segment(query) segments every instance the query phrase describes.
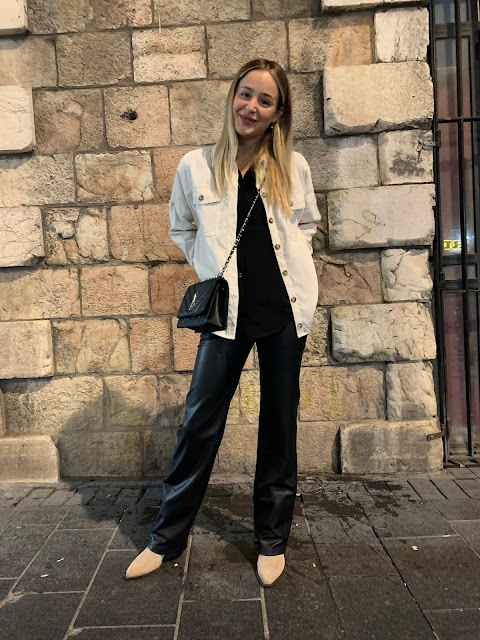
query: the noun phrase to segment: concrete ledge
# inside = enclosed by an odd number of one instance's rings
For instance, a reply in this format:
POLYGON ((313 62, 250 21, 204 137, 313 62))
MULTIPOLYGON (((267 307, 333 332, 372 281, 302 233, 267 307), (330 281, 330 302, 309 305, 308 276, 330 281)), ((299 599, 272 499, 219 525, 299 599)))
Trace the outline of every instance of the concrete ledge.
POLYGON ((364 475, 403 472, 427 472, 443 469, 443 450, 442 439, 438 438, 428 441, 426 435, 439 431, 438 419, 422 421, 394 422, 381 421, 358 423, 350 423, 340 428, 340 461, 342 474, 357 474, 364 475))
POLYGON ((6 35, 24 33, 27 29, 27 19, 26 0, 2 0, 2 14, 0 18, 0 35, 6 35))
POLYGON ((19 437, 8 437, 0 439, 0 481, 55 482, 59 482, 59 458, 56 446, 50 436, 21 436, 19 437))

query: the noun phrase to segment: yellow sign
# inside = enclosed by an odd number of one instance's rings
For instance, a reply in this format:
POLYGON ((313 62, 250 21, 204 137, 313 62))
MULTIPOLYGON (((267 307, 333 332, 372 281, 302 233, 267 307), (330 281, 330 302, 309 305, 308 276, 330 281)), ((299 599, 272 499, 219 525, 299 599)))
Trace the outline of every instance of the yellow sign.
POLYGON ((461 251, 462 243, 461 245, 461 240, 454 240, 444 239, 443 243, 443 247, 445 251, 461 251))

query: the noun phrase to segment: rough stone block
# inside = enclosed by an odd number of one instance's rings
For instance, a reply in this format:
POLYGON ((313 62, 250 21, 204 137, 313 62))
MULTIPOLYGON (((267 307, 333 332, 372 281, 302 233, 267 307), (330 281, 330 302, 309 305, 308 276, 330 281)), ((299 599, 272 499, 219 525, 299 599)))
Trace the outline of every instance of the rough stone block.
POLYGON ((136 87, 109 88, 105 90, 105 118, 108 144, 112 148, 131 148, 165 146, 170 145, 170 131, 168 93, 166 86, 140 86, 136 87))
POLYGON ((434 232, 434 218, 433 209, 435 198, 435 185, 431 184, 385 186, 371 188, 340 190, 328 194, 329 247, 333 250, 397 246, 428 245, 432 243, 434 232))
POLYGON ((41 213, 39 208, 35 207, 0 208, 0 267, 28 266, 36 264, 44 254, 41 213))
POLYGON ((322 138, 300 140, 295 145, 295 150, 304 155, 310 166, 314 190, 328 190, 379 185, 379 176, 377 156, 377 148, 374 140, 367 136, 354 137, 331 139, 320 139, 322 138))
POLYGON ((103 385, 101 379, 84 376, 46 379, 44 380, 2 381, 2 388, 4 396, 7 434, 12 436, 29 434, 40 435, 53 435, 73 431, 80 431, 82 436, 88 431, 100 430, 103 426, 103 385))
POLYGON ((35 88, 56 86, 57 81, 54 38, 43 38, 19 37, 15 38, 1 37, 0 42, 0 85, 23 85, 35 88))
POLYGON ((118 375, 104 377, 106 388, 106 402, 107 408, 106 412, 107 428, 112 430, 116 428, 131 429, 146 426, 151 426, 155 424, 158 411, 158 405, 156 388, 157 384, 156 377, 152 375, 137 376, 131 375, 118 375))
POLYGON ((186 290, 189 286, 198 280, 198 276, 193 268, 187 264, 165 263, 167 264, 161 264, 151 269, 151 289, 152 309, 155 314, 176 314, 177 313, 186 290))
POLYGON ((88 480, 105 478, 112 479, 137 479, 141 477, 142 471, 142 442, 143 434, 139 431, 130 431, 126 432, 81 433, 63 434, 59 436, 56 443, 60 454, 60 466, 62 478, 87 478, 88 480))
POLYGON ((0 323, 0 343, 2 347, 2 358, 0 362, 0 378, 6 379, 15 378, 37 378, 50 376, 54 375, 52 340, 50 321, 27 321, 25 322, 16 322, 0 323))
POLYGON ((110 215, 110 239, 112 256, 125 262, 144 262, 153 261, 184 260, 185 256, 180 248, 171 239, 168 234, 170 222, 168 203, 161 204, 147 204, 116 206, 112 207, 110 215))
POLYGON ((2 16, 0 22, 0 36, 4 36, 10 34, 24 33, 28 29, 26 0, 3 0, 2 7, 2 16))
POLYGON ((152 6, 150 0, 116 0, 114 3, 109 0, 95 0, 95 21, 97 29, 114 29, 128 27, 140 27, 152 24, 152 6))
POLYGON ((318 305, 329 305, 382 302, 379 254, 375 252, 362 253, 356 252, 348 252, 335 254, 319 251, 314 254, 314 261, 317 273, 319 288, 318 305))
POLYGON ((382 289, 385 301, 390 302, 409 300, 430 300, 432 296, 432 289, 433 285, 428 262, 429 256, 428 249, 414 249, 410 250, 400 249, 391 249, 381 252, 382 289))
POLYGON ((132 35, 134 79, 136 83, 151 82, 161 82, 172 80, 203 78, 207 77, 205 40, 203 27, 185 27, 187 28, 157 29, 134 31, 132 35))
POLYGON ((0 481, 7 482, 41 482, 54 483, 59 481, 59 458, 57 449, 51 437, 47 436, 26 436, 22 437, 9 437, 0 439, 0 481))
POLYGON ((318 10, 312 6, 311 0, 296 0, 294 3, 283 0, 253 0, 252 4, 253 20, 271 18, 277 19, 281 18, 302 17, 310 17, 318 10))
POLYGON ((381 474, 403 472, 429 472, 443 469, 443 447, 441 438, 427 441, 426 436, 439 430, 437 419, 429 421, 352 423, 340 428, 341 453, 341 468, 342 474, 381 474))
POLYGON ((422 183, 433 182, 433 164, 432 135, 431 131, 411 130, 409 131, 396 131, 380 133, 378 138, 380 174, 382 184, 422 183))
POLYGON ((185 400, 191 384, 191 374, 186 374, 171 373, 164 375, 160 375, 158 381, 159 410, 158 423, 159 427, 176 427, 181 425, 184 417, 185 409, 185 400))
POLYGON ((372 366, 358 366, 344 367, 332 366, 313 368, 302 368, 300 376, 300 421, 326 421, 335 420, 340 421, 356 419, 385 419, 383 379, 383 368, 380 364, 372 366))
POLYGON ((316 73, 306 74, 288 74, 292 99, 292 115, 293 136, 295 139, 315 137, 320 137, 323 130, 323 119, 322 110, 318 107, 321 103, 321 95, 322 91, 320 75, 316 73))
POLYGON ((136 373, 155 372, 165 371, 171 369, 171 360, 170 319, 167 315, 162 317, 134 318, 130 319, 130 346, 132 358, 132 371, 136 373))
POLYGON ((130 43, 130 38, 128 32, 83 33, 57 36, 57 52, 59 79, 59 84, 63 86, 108 85, 123 83, 131 80, 130 43))
MULTIPOLYGON (((356 10, 365 9, 377 6, 388 6, 392 4, 396 4, 399 0, 322 0, 322 9, 325 11, 335 11, 356 10)), ((413 3, 416 4, 419 0, 402 0, 402 4, 409 4, 413 3)))
POLYGON ((0 438, 4 438, 6 434, 6 430, 5 409, 3 395, 1 389, 0 392, 0 438))
POLYGON ((223 124, 223 119, 226 99, 230 82, 210 80, 209 81, 187 82, 174 83, 170 89, 172 141, 176 145, 203 145, 216 142, 220 135, 223 124))
POLYGON ((81 274, 82 308, 84 315, 129 315, 149 313, 148 287, 148 269, 141 265, 126 265, 124 266, 104 266, 84 267, 81 274))
POLYGON ((427 47, 429 43, 429 16, 428 9, 424 7, 417 7, 413 8, 390 8, 386 11, 380 11, 375 13, 374 21, 376 62, 399 62, 416 60, 425 61, 427 54, 427 47))
POLYGON ((128 344, 126 320, 108 319, 101 320, 67 321, 53 322, 53 335, 56 370, 57 374, 125 371, 130 368, 130 360, 128 344))
POLYGON ((168 472, 176 445, 178 429, 174 427, 155 430, 145 430, 143 441, 143 476, 147 478, 157 478, 162 477, 168 472))
POLYGON ((433 360, 436 356, 436 343, 430 309, 425 304, 409 302, 401 304, 357 305, 333 308, 331 312, 332 326, 332 345, 333 357, 340 362, 385 361, 420 360, 433 360))
POLYGON ((33 110, 32 91, 30 87, 18 86, 4 86, 0 88, 0 153, 18 153, 31 151, 35 144, 35 131, 33 117, 33 110))
POLYGON ((46 263, 51 265, 90 264, 98 262, 104 262, 109 260, 106 213, 105 209, 98 209, 90 207, 83 208, 71 208, 45 209, 44 214, 44 225, 46 241, 46 263))
POLYGON ((59 91, 39 91, 35 93, 34 100, 36 143, 38 151, 43 154, 66 153, 77 151, 100 150, 104 147, 104 140, 102 114, 102 98, 100 89, 74 89, 59 91))
POLYGON ((292 20, 289 24, 290 68, 296 72, 312 72, 330 66, 357 65, 371 64, 372 58, 370 36, 372 19, 368 14, 333 17, 322 16, 321 18, 292 20))
POLYGON ((218 465, 217 472, 227 474, 246 474, 250 475, 255 473, 258 430, 258 426, 250 425, 242 425, 228 426, 225 430, 218 452, 218 465))
POLYGON ((324 422, 299 422, 297 426, 297 441, 298 471, 301 473, 313 472, 314 473, 340 473, 340 468, 339 459, 340 455, 339 446, 339 428, 345 424, 341 422, 328 421, 324 422))
POLYGON ((143 201, 151 200, 154 196, 154 191, 150 155, 148 151, 123 151, 115 153, 95 154, 88 153, 77 155, 75 159, 78 188, 78 197, 80 201, 104 202, 143 201))
POLYGON ((240 378, 239 387, 240 413, 241 421, 245 423, 250 423, 257 424, 260 410, 260 376, 258 370, 253 370, 249 371, 243 371, 240 378))
POLYGON ((24 157, 0 156, 0 207, 7 207, 52 204, 63 204, 75 201, 75 194, 72 157, 65 155, 43 156, 32 156, 24 157))
POLYGON ((171 25, 190 24, 197 24, 207 22, 226 22, 234 20, 250 20, 250 4, 249 0, 239 0, 234 3, 229 3, 222 0, 196 0, 192 2, 189 0, 181 0, 173 3, 168 0, 156 0, 155 5, 154 24, 165 26, 171 25))
POLYGON ((415 420, 436 417, 437 413, 437 405, 432 370, 432 364, 428 362, 414 362, 410 363, 404 363, 386 364, 387 414, 389 420, 415 420))
POLYGON ((78 278, 76 269, 65 269, 59 270, 45 269, 29 270, 25 269, 20 272, 14 271, 0 271, 0 320, 41 319, 79 315, 80 309, 78 278))
POLYGON ((287 35, 284 21, 260 21, 258 22, 251 22, 211 25, 207 25, 207 38, 209 43, 208 56, 209 76, 213 78, 231 78, 241 65, 252 59, 263 57, 275 60, 285 68, 287 64, 287 35))
POLYGON ((326 68, 324 74, 324 111, 325 133, 332 136, 341 134, 364 133, 406 128, 429 128, 433 117, 433 88, 429 67, 426 62, 413 61, 398 63, 346 66, 326 68))
POLYGON ((327 309, 321 307, 317 307, 311 328, 308 334, 302 361, 302 366, 318 366, 327 364, 328 360, 327 354, 328 334, 328 313, 327 309))
POLYGON ((70 0, 29 0, 28 14, 29 26, 30 31, 35 34, 52 34, 66 32, 72 32, 83 31, 94 28, 94 0, 77 0, 75 3, 70 0))
POLYGON ((173 148, 153 149, 153 156, 155 187, 157 196, 163 201, 168 203, 172 192, 174 178, 180 159, 189 151, 198 147, 181 147, 179 148, 173 148))

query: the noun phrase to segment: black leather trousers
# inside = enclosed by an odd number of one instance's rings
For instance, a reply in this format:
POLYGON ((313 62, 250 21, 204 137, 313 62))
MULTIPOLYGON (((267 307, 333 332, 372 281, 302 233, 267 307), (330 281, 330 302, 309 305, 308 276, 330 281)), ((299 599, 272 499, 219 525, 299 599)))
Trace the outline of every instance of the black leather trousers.
MULTIPOLYGON (((202 333, 200 340, 190 389, 187 395, 184 420, 178 432, 178 439, 171 464, 163 483, 163 497, 148 545, 151 550, 164 556, 165 561, 178 557, 186 547, 190 530, 207 488, 210 476, 223 435, 230 403, 238 384, 243 367, 254 343, 247 339, 228 340, 211 333, 202 333)), ((297 410, 300 396, 299 377, 306 336, 298 338, 293 319, 285 329, 256 341, 260 372, 260 407, 256 465, 253 496, 254 510, 254 543, 258 553, 265 555, 278 555, 284 553, 290 532, 297 486, 297 410)))

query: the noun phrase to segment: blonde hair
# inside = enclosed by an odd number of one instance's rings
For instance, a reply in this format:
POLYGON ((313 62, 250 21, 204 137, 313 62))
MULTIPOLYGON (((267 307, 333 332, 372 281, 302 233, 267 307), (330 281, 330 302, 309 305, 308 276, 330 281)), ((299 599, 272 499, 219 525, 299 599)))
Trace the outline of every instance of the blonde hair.
POLYGON ((277 62, 261 58, 246 62, 237 72, 233 78, 227 95, 223 128, 214 152, 210 154, 210 161, 218 195, 225 196, 235 166, 238 147, 238 136, 235 128, 232 107, 234 97, 240 79, 253 69, 266 70, 271 74, 277 85, 279 94, 277 109, 284 108, 283 112, 272 128, 267 128, 257 145, 253 168, 261 183, 265 179, 261 193, 265 200, 282 208, 287 217, 291 217, 290 201, 291 197, 291 185, 290 172, 293 143, 292 134, 292 114, 289 82, 284 70, 277 62))

